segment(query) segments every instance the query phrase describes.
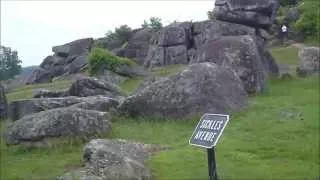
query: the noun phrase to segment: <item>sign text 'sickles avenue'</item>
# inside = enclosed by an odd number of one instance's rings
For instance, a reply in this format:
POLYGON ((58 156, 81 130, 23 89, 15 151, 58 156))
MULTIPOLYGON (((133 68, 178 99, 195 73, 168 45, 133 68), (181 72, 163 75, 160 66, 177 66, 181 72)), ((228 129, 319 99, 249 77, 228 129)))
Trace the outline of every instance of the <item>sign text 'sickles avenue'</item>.
POLYGON ((227 124, 229 120, 229 115, 215 114, 204 114, 201 118, 192 135, 189 141, 190 144, 193 145, 203 147, 207 149, 208 157, 208 164, 209 174, 210 180, 218 180, 217 172, 216 168, 215 151, 215 147, 227 124))
POLYGON ((201 118, 193 134, 190 139, 190 144, 207 148, 211 148, 215 146, 224 129, 227 124, 229 119, 229 115, 211 114, 206 114, 201 117, 201 118))

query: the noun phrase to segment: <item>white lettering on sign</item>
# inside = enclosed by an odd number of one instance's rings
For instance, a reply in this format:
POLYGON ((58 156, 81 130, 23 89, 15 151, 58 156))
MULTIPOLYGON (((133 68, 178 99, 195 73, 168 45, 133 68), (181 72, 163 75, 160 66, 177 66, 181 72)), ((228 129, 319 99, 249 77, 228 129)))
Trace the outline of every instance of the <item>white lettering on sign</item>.
POLYGON ((219 129, 223 126, 221 126, 223 123, 223 121, 215 120, 203 120, 203 121, 200 126, 201 129, 206 129, 217 130, 221 130, 219 129))
POLYGON ((202 147, 209 148, 215 147, 226 126, 229 120, 229 115, 217 114, 209 114, 207 113, 202 116, 195 129, 190 139, 189 140, 189 144, 202 147))
POLYGON ((213 132, 205 131, 198 131, 194 138, 194 139, 199 140, 213 142, 215 137, 217 133, 213 132))

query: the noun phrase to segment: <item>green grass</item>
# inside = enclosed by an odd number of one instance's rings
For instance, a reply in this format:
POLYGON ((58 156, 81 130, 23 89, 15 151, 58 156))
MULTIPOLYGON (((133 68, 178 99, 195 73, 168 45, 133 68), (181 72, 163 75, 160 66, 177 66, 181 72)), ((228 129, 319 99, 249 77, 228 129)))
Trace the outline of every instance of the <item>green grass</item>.
MULTIPOLYGON (((319 76, 313 76, 306 78, 295 77, 291 80, 270 79, 269 84, 269 92, 255 97, 250 97, 248 109, 242 112, 231 114, 231 119, 216 148, 216 154, 219 179, 253 179, 269 179, 284 180, 317 179, 320 175, 320 149, 320 145, 319 76)), ((151 169, 156 180, 186 179, 194 180, 208 179, 207 161, 206 150, 201 148, 190 146, 188 141, 199 118, 195 117, 188 120, 159 120, 138 118, 134 119, 122 117, 114 117, 112 121, 112 133, 103 137, 108 138, 120 138, 153 144, 167 145, 171 149, 156 154, 146 162, 151 169)), ((66 143, 49 148, 39 149, 27 149, 17 146, 7 146, 2 138, 1 145, 1 162, 0 179, 18 179, 45 180, 53 179, 69 170, 82 165, 82 149, 84 143, 70 140, 66 143)), ((278 61, 293 65, 297 65, 296 48, 280 48, 271 50, 278 61)), ((130 79, 121 85, 128 94, 135 90, 143 79, 130 79)), ((171 71, 160 68, 152 73, 158 75, 167 76, 174 73, 177 67, 172 67, 171 71)), ((1 135, 4 131, 5 122, 0 122, 1 135)), ((26 92, 34 87, 27 87, 26 92)), ((23 91, 21 87, 17 92, 23 91)))
POLYGON ((14 89, 10 93, 6 94, 9 103, 10 102, 15 101, 15 100, 32 98, 33 94, 33 90, 38 89, 58 90, 60 90, 68 88, 71 86, 71 81, 69 80, 65 80, 63 81, 57 81, 50 83, 44 83, 40 84, 28 85, 14 89))
POLYGON ((164 67, 161 67, 155 68, 152 70, 152 74, 156 76, 165 77, 170 76, 174 74, 180 70, 181 70, 186 67, 186 65, 178 64, 174 65, 172 65, 164 67))
POLYGON ((135 91, 143 81, 143 78, 139 77, 140 78, 133 78, 125 80, 124 82, 120 84, 120 88, 123 90, 126 95, 129 95, 135 91))
MULTIPOLYGON (((164 67, 159 67, 152 70, 152 74, 153 76, 166 77, 170 76, 174 74, 185 67, 186 67, 186 65, 182 65, 178 64, 179 65, 172 65, 164 67)), ((120 85, 120 86, 125 93, 127 95, 131 95, 139 86, 143 81, 145 79, 142 77, 137 77, 139 78, 134 78, 128 79, 121 84, 120 85)))
POLYGON ((271 48, 270 51, 273 56, 277 61, 279 63, 291 65, 297 65, 299 63, 298 52, 299 49, 295 47, 287 46, 289 47, 281 47, 271 48))
MULTIPOLYGON (((217 147, 217 158, 219 179, 303 179, 307 178, 314 179, 319 176, 320 163, 319 158, 319 132, 320 128, 319 121, 319 78, 314 76, 304 79, 298 78, 288 81, 270 80, 270 93, 250 98, 250 108, 240 113, 232 114, 232 117, 217 147)), ((175 120, 171 121, 165 120, 114 118, 111 138, 121 138, 154 144, 168 145, 172 149, 160 153, 154 156, 147 162, 157 180, 178 179, 207 179, 207 167, 206 150, 188 145, 188 141, 199 118, 187 121, 175 120)), ((51 179, 62 174, 71 167, 81 165, 82 145, 68 143, 55 148, 26 150, 18 147, 8 147, 2 142, 1 146, 2 162, 2 178, 7 179, 44 179, 51 179)), ((110 135, 105 137, 110 138, 110 135)))

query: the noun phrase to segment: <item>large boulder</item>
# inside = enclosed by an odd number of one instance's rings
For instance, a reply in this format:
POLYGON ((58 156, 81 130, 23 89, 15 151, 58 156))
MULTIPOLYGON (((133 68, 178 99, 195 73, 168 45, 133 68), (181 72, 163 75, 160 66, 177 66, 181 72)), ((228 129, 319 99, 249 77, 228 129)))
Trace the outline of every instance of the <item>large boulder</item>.
POLYGON ((5 94, 5 90, 3 86, 2 85, 1 83, 0 86, 0 120, 3 119, 5 119, 7 116, 7 102, 5 94))
POLYGON ((197 58, 193 63, 209 62, 213 62, 223 67, 228 68, 234 70, 243 82, 244 87, 248 93, 254 93, 259 92, 263 89, 265 81, 267 74, 267 68, 263 65, 263 60, 254 37, 246 35, 244 36, 224 36, 217 40, 209 41, 199 50, 197 58))
POLYGON ((145 66, 150 68, 158 66, 164 66, 176 64, 188 64, 189 62, 188 57, 188 53, 187 49, 185 45, 181 45, 166 47, 164 47, 152 45, 149 49, 148 57, 147 58, 145 62, 145 66))
POLYGON ((148 54, 144 64, 146 67, 151 68, 158 66, 163 66, 175 64, 189 64, 190 61, 195 61, 198 51, 203 45, 209 41, 218 39, 223 36, 229 36, 250 35, 254 36, 256 33, 255 29, 247 26, 226 22, 214 20, 214 21, 209 20, 206 21, 191 23, 190 22, 176 23, 170 25, 162 29, 153 36, 150 40, 150 44, 148 54))
POLYGON ((63 72, 66 74, 73 74, 79 72, 80 72, 80 70, 88 64, 88 54, 83 54, 85 55, 76 56, 72 57, 66 66, 64 67, 63 72))
POLYGON ((238 24, 221 21, 215 20, 209 20, 205 21, 197 22, 193 23, 193 27, 194 45, 196 49, 201 48, 202 45, 209 41, 218 39, 222 36, 235 36, 246 35, 250 35, 254 36, 256 32, 255 33, 255 29, 247 26, 238 24))
POLYGON ((181 23, 174 23, 160 30, 158 36, 157 45, 164 47, 172 46, 183 45, 187 46, 191 45, 192 37, 192 23, 190 22, 183 22, 181 23))
POLYGON ((19 119, 25 116, 47 110, 59 108, 63 108, 71 106, 83 109, 102 111, 106 112, 113 108, 117 107, 119 103, 118 100, 106 97, 100 96, 93 97, 71 97, 49 98, 43 98, 33 99, 21 100, 15 101, 10 103, 9 108, 9 118, 14 121, 19 119))
POLYGON ((192 22, 184 22, 182 23, 175 23, 168 26, 162 29, 155 34, 150 40, 150 44, 148 52, 148 55, 145 60, 144 65, 149 68, 157 66, 162 66, 174 64, 188 64, 189 60, 188 59, 188 49, 192 47, 193 43, 192 30, 192 22))
POLYGON ((133 60, 138 64, 143 65, 146 57, 147 57, 148 53, 149 46, 149 42, 151 38, 156 32, 155 30, 147 28, 143 29, 141 29, 136 31, 129 40, 127 44, 124 48, 122 48, 119 50, 112 50, 117 53, 116 54, 120 56, 127 57, 133 60))
POLYGON ((75 56, 86 54, 89 52, 93 44, 94 40, 91 38, 84 38, 86 39, 81 39, 73 41, 69 43, 63 45, 55 46, 52 49, 53 52, 58 55, 62 57, 75 56))
POLYGON ((276 15, 277 9, 279 8, 279 4, 278 0, 215 0, 215 8, 214 12, 217 19, 230 22, 235 23, 251 26, 257 28, 261 28, 268 29, 272 25, 276 15))
POLYGON ((320 73, 320 48, 318 47, 304 47, 300 49, 299 52, 300 63, 297 69, 297 72, 299 76, 304 76, 309 75, 315 73, 320 73))
POLYGON ((120 90, 118 86, 105 81, 99 80, 95 78, 85 78, 77 80, 71 85, 71 86, 69 90, 69 95, 74 96, 84 97, 88 96, 103 95, 109 97, 115 97, 124 96, 124 95, 120 90))
POLYGON ((32 74, 27 77, 25 81, 26 84, 45 83, 50 82, 52 78, 52 74, 50 74, 50 72, 40 67, 38 67, 34 70, 33 70, 32 74))
POLYGON ((151 171, 145 165, 144 161, 154 153, 160 150, 164 150, 158 146, 132 142, 125 140, 115 139, 117 140, 98 139, 94 139, 89 142, 84 148, 83 158, 85 165, 84 167, 67 173, 58 179, 61 180, 77 180, 75 179, 84 180, 148 180, 152 179, 151 171))
POLYGON ((88 55, 92 47, 94 42, 92 38, 87 38, 85 39, 81 39, 62 45, 53 47, 52 50, 54 53, 54 55, 47 56, 40 65, 39 69, 34 70, 32 75, 29 76, 25 84, 30 84, 50 82, 53 78, 64 75, 73 74, 81 72, 84 67, 88 64, 88 55))
POLYGON ((50 138, 69 137, 88 137, 90 136, 108 132, 112 129, 109 121, 111 117, 106 113, 98 111, 80 109, 76 108, 58 108, 26 116, 15 122, 9 126, 5 135, 6 137, 6 141, 8 145, 19 144, 29 145, 35 143, 41 143, 50 138))
POLYGON ((201 63, 191 65, 177 74, 153 83, 124 100, 119 109, 122 113, 134 116, 170 117, 181 118, 206 112, 211 113, 225 113, 239 110, 246 106, 246 98, 247 94, 238 76, 232 71, 224 68, 213 63, 201 63))

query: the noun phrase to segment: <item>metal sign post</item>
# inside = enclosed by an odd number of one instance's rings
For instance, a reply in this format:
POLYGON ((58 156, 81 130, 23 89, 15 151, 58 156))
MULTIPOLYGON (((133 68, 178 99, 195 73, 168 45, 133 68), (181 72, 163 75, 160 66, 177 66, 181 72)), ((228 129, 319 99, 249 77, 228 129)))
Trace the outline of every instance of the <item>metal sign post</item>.
POLYGON ((217 174, 216 168, 215 153, 215 149, 213 148, 209 149, 207 149, 208 159, 208 168, 209 176, 209 180, 216 180, 218 179, 217 174))
POLYGON ((217 114, 204 114, 201 118, 192 135, 189 141, 189 144, 192 145, 202 147, 207 149, 208 159, 208 167, 210 180, 218 180, 216 167, 215 152, 215 147, 227 124, 229 120, 229 115, 217 114))

